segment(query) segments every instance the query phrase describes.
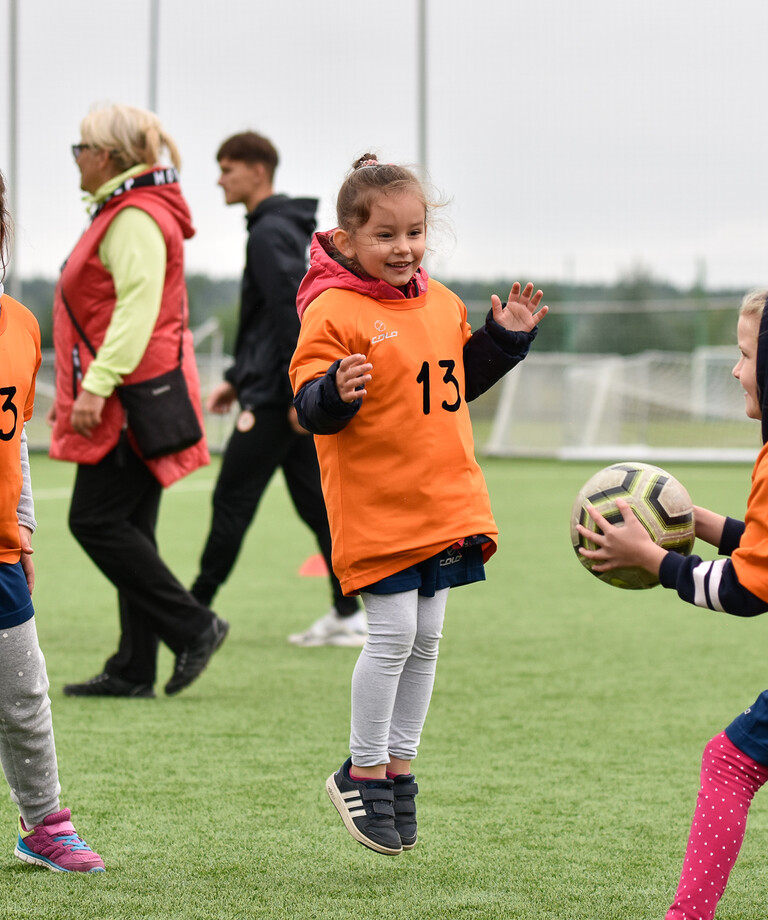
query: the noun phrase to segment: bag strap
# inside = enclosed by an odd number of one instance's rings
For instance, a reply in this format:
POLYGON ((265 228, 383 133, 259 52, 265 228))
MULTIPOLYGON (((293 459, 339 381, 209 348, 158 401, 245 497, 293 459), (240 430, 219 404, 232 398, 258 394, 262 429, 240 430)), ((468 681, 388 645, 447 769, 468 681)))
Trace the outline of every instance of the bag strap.
POLYGON ((185 298, 186 294, 182 294, 181 303, 180 328, 179 351, 179 365, 182 365, 183 355, 183 341, 185 328, 184 317, 185 298))
POLYGON ((105 198, 100 201, 91 214, 91 220, 95 219, 107 203, 125 193, 137 188, 162 186, 181 182, 178 171, 173 167, 156 167, 150 171, 128 178, 105 198))
MULTIPOLYGON (((96 357, 96 352, 74 315, 67 301, 63 288, 63 284, 60 283, 59 290, 63 304, 74 327, 79 336, 94 358, 96 357)), ((183 340, 185 328, 184 319, 184 296, 182 296, 181 305, 181 318, 180 327, 179 350, 178 355, 179 365, 181 365, 183 357, 183 340)))
POLYGON ((96 357, 96 352, 74 315, 67 301, 63 288, 63 284, 59 283, 59 290, 63 304, 76 331, 94 358, 96 357))

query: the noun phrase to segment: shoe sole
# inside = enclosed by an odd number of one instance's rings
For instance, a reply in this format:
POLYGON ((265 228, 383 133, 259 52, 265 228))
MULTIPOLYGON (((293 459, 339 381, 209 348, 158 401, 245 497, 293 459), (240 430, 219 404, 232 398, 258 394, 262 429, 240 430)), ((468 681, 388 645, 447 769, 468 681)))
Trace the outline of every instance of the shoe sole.
MULTIPOLYGON (((34 854, 28 850, 21 850, 17 844, 14 850, 14 855, 22 861, 29 864, 43 867, 55 872, 77 873, 78 870, 72 870, 57 865, 51 861, 34 854)), ((83 871, 79 874, 103 873, 106 869, 99 867, 95 867, 92 869, 83 871)))
POLYGON ((130 698, 156 698, 152 683, 134 682, 112 675, 103 674, 84 682, 66 684, 63 688, 64 695, 69 697, 130 698))
POLYGON ((403 847, 396 849, 386 847, 366 837, 354 823, 349 813, 346 801, 339 790, 334 779, 335 774, 331 774, 326 783, 326 790, 334 806, 338 812, 346 828, 352 837, 364 846, 376 852, 387 855, 398 855, 402 853, 403 847))
POLYGON ((305 638, 300 635, 293 635, 288 637, 289 643, 299 647, 320 647, 324 646, 343 647, 363 647, 367 637, 360 635, 349 635, 339 634, 320 639, 321 638, 305 638))
POLYGON ((187 682, 170 690, 167 683, 164 689, 165 694, 169 696, 174 696, 191 685, 195 681, 199 678, 209 665, 214 655, 219 649, 227 637, 230 627, 228 622, 222 620, 223 626, 220 631, 216 641, 207 660, 201 670, 187 682))
POLYGON ((211 657, 221 646, 225 640, 228 634, 230 627, 229 622, 225 621, 221 621, 224 625, 220 632, 219 636, 214 646, 213 651, 211 657))
POLYGON ((154 690, 137 692, 119 693, 107 693, 74 692, 70 690, 65 686, 63 689, 63 694, 70 698, 124 699, 155 699, 156 697, 154 690))

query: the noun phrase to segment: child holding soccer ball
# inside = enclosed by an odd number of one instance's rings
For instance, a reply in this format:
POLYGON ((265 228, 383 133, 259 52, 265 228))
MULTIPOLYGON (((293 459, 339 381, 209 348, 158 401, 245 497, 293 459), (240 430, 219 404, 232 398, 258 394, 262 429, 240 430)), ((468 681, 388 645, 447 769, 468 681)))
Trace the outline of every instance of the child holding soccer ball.
MULTIPOLYGON (((741 355, 732 372, 744 389, 747 417, 762 421, 763 446, 755 464, 744 523, 699 507, 694 508, 696 536, 717 547, 721 554, 731 557, 712 562, 663 550, 652 542, 625 502, 618 501, 625 526, 611 526, 593 507, 589 512, 604 534, 594 534, 579 525, 579 530, 599 547, 595 551, 580 550, 584 556, 595 561, 594 569, 600 572, 627 565, 637 565, 659 576, 662 585, 677 590, 683 601, 740 616, 752 616, 768 611, 768 308, 768 289, 750 292, 742 302, 738 324, 738 344, 741 355)), ((743 842, 749 808, 755 792, 768 780, 768 689, 724 730, 709 741, 703 752, 701 782, 679 886, 665 920, 712 920, 743 842)))
POLYGON ((353 673, 350 756, 325 786, 349 833, 362 845, 391 856, 415 846, 417 834, 415 798, 418 788, 411 770, 431 696, 448 589, 484 579, 484 563, 496 549, 497 532, 484 479, 475 458, 467 401, 481 394, 524 358, 548 307, 540 306, 542 292, 515 283, 505 306, 495 294, 485 325, 472 334, 463 302, 422 268, 430 208, 423 186, 412 171, 365 155, 355 163, 337 195, 337 230, 316 234, 311 247, 311 264, 297 297, 302 328, 290 371, 300 423, 315 434, 332 535, 334 568, 345 594, 362 594, 370 633, 353 673))
POLYGON ((35 525, 24 424, 32 416, 36 375, 41 362, 40 335, 37 321, 26 308, 2 292, 11 226, 5 203, 5 184, 0 173, 0 416, 0 763, 20 813, 15 855, 25 862, 58 871, 104 872, 104 862, 75 832, 69 809, 60 809, 58 772, 45 661, 38 642, 31 596, 34 584, 31 538, 35 525))

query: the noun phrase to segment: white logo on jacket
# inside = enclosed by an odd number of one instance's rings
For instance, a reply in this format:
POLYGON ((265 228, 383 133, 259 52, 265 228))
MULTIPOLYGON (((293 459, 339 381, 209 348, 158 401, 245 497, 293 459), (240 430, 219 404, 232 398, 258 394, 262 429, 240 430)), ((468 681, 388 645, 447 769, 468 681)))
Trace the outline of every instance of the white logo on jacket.
POLYGON ((372 337, 371 342, 371 346, 387 339, 397 337, 398 333, 397 331, 386 332, 386 324, 381 319, 374 322, 374 327, 379 334, 372 337))

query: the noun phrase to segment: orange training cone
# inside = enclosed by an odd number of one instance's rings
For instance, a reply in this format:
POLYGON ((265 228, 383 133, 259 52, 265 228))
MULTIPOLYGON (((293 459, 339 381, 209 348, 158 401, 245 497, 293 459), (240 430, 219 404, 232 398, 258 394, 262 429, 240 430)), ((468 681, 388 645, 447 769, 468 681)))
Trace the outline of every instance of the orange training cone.
POLYGON ((307 558, 301 566, 299 570, 299 575, 304 576, 328 576, 328 569, 322 554, 316 554, 307 558))

